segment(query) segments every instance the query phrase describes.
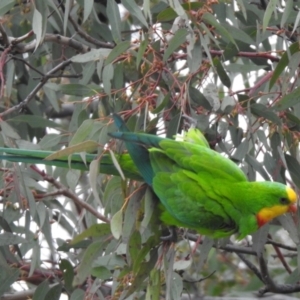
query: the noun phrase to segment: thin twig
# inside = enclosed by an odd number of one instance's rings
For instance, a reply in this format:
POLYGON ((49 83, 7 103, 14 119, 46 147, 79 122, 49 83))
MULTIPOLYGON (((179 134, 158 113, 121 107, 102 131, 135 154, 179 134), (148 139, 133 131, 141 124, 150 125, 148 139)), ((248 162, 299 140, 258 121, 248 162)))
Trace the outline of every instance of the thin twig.
POLYGON ((293 252, 297 252, 297 248, 295 247, 285 245, 281 243, 276 242, 270 239, 268 239, 266 244, 270 244, 286 250, 293 251, 293 252))
POLYGON ((246 265, 258 278, 258 279, 264 283, 264 281, 261 273, 259 272, 258 268, 247 259, 246 258, 244 255, 238 252, 235 252, 235 253, 246 265))
MULTIPOLYGON (((281 262, 288 273, 291 274, 292 272, 291 268, 290 268, 285 259, 281 251, 279 246, 274 244, 272 244, 273 247, 278 257, 278 258, 281 262)), ((272 241, 272 238, 270 234, 268 234, 268 239, 272 241)))
POLYGON ((268 292, 278 293, 287 294, 291 293, 298 292, 300 291, 300 284, 293 284, 295 285, 289 284, 278 284, 273 281, 269 274, 266 262, 262 255, 258 257, 259 261, 260 268, 262 276, 263 279, 266 286, 263 288, 259 290, 259 295, 262 295, 268 292))
POLYGON ((85 209, 95 216, 100 220, 106 223, 110 223, 110 220, 100 213, 87 203, 79 199, 75 193, 74 193, 69 189, 64 186, 59 182, 52 177, 48 175, 43 171, 42 171, 35 166, 31 166, 31 168, 41 176, 46 181, 50 183, 54 186, 61 191, 61 194, 73 200, 75 204, 85 209))
POLYGON ((96 39, 89 35, 83 30, 80 27, 74 20, 70 15, 69 18, 69 19, 74 28, 78 34, 80 36, 86 40, 88 42, 102 48, 107 48, 112 49, 116 46, 114 44, 102 42, 96 39))
POLYGON ((67 66, 72 63, 71 59, 67 59, 69 60, 64 61, 45 74, 45 75, 41 80, 36 86, 28 95, 23 101, 16 105, 8 109, 1 113, 0 114, 0 118, 2 118, 10 114, 15 112, 20 111, 28 105, 28 104, 34 97, 38 92, 46 83, 50 77, 48 77, 52 75, 58 71, 62 70, 67 66))
MULTIPOLYGON (((214 244, 213 247, 222 250, 229 252, 246 254, 255 256, 257 255, 256 251, 253 251, 251 247, 244 247, 231 244, 228 244, 224 246, 221 246, 214 244)), ((188 239, 195 242, 198 240, 198 235, 189 233, 184 234, 187 238, 188 239)), ((201 245, 201 242, 200 243, 201 245)))

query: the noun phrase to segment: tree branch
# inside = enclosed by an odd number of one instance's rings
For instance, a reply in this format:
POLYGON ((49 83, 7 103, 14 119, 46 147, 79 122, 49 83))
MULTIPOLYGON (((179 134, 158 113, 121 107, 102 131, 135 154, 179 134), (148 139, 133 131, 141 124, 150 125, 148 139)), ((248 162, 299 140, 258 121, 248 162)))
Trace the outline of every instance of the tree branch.
POLYGON ((75 204, 85 209, 96 217, 100 220, 106 223, 110 223, 110 220, 100 213, 87 203, 81 200, 77 196, 77 195, 57 181, 52 177, 48 175, 43 171, 39 170, 36 166, 31 166, 32 170, 33 170, 39 174, 44 180, 50 183, 54 186, 61 191, 61 194, 73 200, 75 204))
POLYGON ((41 80, 36 86, 28 95, 23 101, 16 105, 8 109, 1 113, 0 114, 0 118, 2 118, 10 114, 15 112, 20 111, 25 108, 38 92, 46 83, 52 75, 58 71, 62 70, 67 66, 72 63, 71 59, 67 59, 69 60, 64 61, 45 74, 43 78, 41 80))

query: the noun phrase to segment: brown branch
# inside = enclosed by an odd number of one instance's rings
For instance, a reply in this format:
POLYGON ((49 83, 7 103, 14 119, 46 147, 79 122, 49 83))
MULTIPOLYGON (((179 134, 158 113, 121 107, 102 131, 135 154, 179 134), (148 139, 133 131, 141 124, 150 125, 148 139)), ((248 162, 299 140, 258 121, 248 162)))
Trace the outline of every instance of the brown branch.
POLYGON ((20 61, 26 65, 31 69, 42 76, 45 76, 44 73, 43 73, 36 68, 34 67, 25 60, 23 58, 15 56, 11 56, 11 59, 20 61))
POLYGON ((264 281, 262 275, 259 271, 257 267, 248 260, 242 253, 236 252, 235 253, 245 264, 258 278, 258 279, 264 283, 264 281))
POLYGON ((30 31, 24 35, 20 37, 16 38, 9 37, 10 42, 12 45, 16 45, 19 44, 32 36, 33 36, 34 33, 32 29, 31 31, 30 31))
POLYGON ((278 258, 281 262, 284 267, 289 274, 293 273, 292 272, 291 268, 290 268, 285 259, 282 253, 279 248, 280 247, 278 247, 275 245, 273 245, 273 247, 276 253, 278 258))
MULTIPOLYGON (((270 60, 274 62, 278 62, 280 59, 280 57, 277 57, 273 55, 269 54, 269 52, 248 52, 240 51, 242 52, 238 52, 235 56, 239 57, 256 58, 263 58, 267 60, 269 59, 270 60)), ((171 60, 186 59, 187 55, 186 53, 182 54, 183 53, 173 53, 171 58, 169 59, 171 60)), ((223 50, 210 50, 210 53, 213 55, 217 56, 221 56, 225 53, 224 52, 223 50)))
MULTIPOLYGON (((54 42, 58 44, 73 48, 74 49, 80 53, 86 53, 88 52, 92 49, 81 42, 77 41, 72 38, 67 37, 57 34, 45 34, 45 38, 44 36, 43 42, 54 42)), ((36 47, 36 39, 31 42, 26 44, 25 43, 19 44, 15 47, 14 48, 15 52, 20 53, 33 52, 36 47)), ((14 40, 12 40, 12 43, 14 43, 14 40)))
MULTIPOLYGON (((255 58, 262 58, 269 59, 272 61, 277 62, 281 59, 277 57, 270 54, 268 53, 270 52, 245 52, 241 51, 236 54, 236 56, 240 57, 255 58)), ((210 53, 214 55, 222 56, 224 52, 223 50, 210 50, 210 53)))
POLYGON ((258 257, 259 261, 260 268, 263 280, 266 286, 258 291, 260 296, 268 292, 287 294, 291 293, 298 292, 300 291, 300 284, 293 284, 295 285, 289 284, 278 284, 273 281, 269 274, 266 262, 263 257, 262 255, 258 257))
MULTIPOLYGON (((252 255, 256 256, 257 255, 256 251, 253 251, 251 247, 247 247, 237 246, 232 244, 228 244, 224 246, 220 246, 216 244, 214 244, 213 247, 215 248, 229 252, 245 254, 252 255)), ((199 236, 195 234, 187 233, 185 234, 186 238, 187 238, 192 241, 197 242, 199 236)), ((200 244, 202 243, 201 241, 200 244)))
POLYGON ((249 98, 252 98, 253 97, 255 92, 259 89, 260 86, 269 81, 271 77, 272 77, 274 72, 273 71, 269 71, 271 72, 266 73, 263 77, 258 80, 258 82, 256 82, 254 86, 250 89, 248 94, 249 98))
POLYGON ((295 252, 297 252, 297 248, 295 247, 285 245, 281 243, 276 242, 270 239, 268 239, 266 244, 269 244, 274 245, 280 248, 295 252))
POLYGON ((59 71, 64 69, 67 66, 72 63, 71 59, 67 59, 69 60, 64 61, 45 74, 45 75, 41 80, 36 86, 28 95, 23 101, 16 105, 8 109, 1 113, 0 114, 0 118, 2 118, 10 114, 15 112, 20 111, 25 108, 38 92, 46 83, 50 77, 51 76, 55 73, 59 71))
POLYGON ((58 189, 52 192, 40 194, 34 194, 34 198, 37 200, 39 200, 50 197, 54 197, 63 195, 64 191, 64 189, 58 189))
POLYGON ((96 39, 89 35, 83 30, 80 27, 74 20, 70 15, 69 18, 69 19, 75 30, 78 34, 80 36, 88 42, 95 45, 99 47, 112 49, 116 46, 114 44, 102 42, 96 39))
POLYGON ((110 223, 110 220, 100 213, 95 209, 87 203, 78 198, 76 194, 74 193, 69 189, 64 186, 59 182, 52 177, 48 175, 43 171, 42 171, 35 166, 33 165, 32 164, 31 169, 38 173, 43 179, 44 180, 50 183, 59 190, 60 190, 62 195, 71 199, 77 205, 85 209, 96 217, 100 220, 106 223, 110 223))

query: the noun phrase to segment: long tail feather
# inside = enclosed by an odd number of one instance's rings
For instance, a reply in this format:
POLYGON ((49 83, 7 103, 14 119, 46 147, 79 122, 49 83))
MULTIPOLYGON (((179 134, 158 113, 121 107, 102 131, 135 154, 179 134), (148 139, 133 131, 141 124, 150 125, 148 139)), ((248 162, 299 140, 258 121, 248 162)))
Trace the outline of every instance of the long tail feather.
MULTIPOLYGON (((86 154, 86 165, 83 161, 81 155, 76 153, 72 155, 69 163, 68 157, 63 157, 59 159, 51 160, 46 160, 44 159, 55 152, 50 151, 34 150, 26 150, 14 148, 0 148, 0 160, 23 163, 34 164, 39 164, 59 167, 66 168, 76 169, 84 171, 89 170, 89 165, 93 160, 97 158, 97 155, 91 154, 86 154)), ((124 154, 117 157, 118 162, 126 178, 143 181, 143 179, 133 162, 129 155, 130 154, 124 154)), ((100 162, 100 172, 104 174, 120 176, 119 172, 115 166, 110 155, 106 154, 101 157, 100 162)))

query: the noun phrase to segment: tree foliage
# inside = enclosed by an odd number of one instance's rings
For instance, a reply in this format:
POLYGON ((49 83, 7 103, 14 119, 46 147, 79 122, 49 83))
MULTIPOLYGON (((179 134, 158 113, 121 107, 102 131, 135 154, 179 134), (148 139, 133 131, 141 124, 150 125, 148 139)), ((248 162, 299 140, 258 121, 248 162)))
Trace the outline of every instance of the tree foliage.
MULTIPOLYGON (((297 1, 222 1, 138 0, 104 1, 38 0, 32 1, 0 0, 0 77, 1 83, 0 146, 58 151, 63 148, 69 154, 89 152, 97 152, 100 160, 103 153, 124 151, 124 146, 111 139, 107 134, 116 130, 110 116, 113 112, 122 115, 130 129, 172 137, 194 124, 203 131, 211 147, 237 163, 251 180, 271 180, 287 183, 296 189, 300 187, 299 144, 300 132, 299 75, 300 51, 298 39, 299 14, 297 1)), ((254 292, 293 293, 299 291, 299 233, 297 221, 286 215, 238 244, 233 238, 216 241, 197 236, 194 232, 178 229, 178 243, 167 243, 160 238, 169 232, 159 221, 156 197, 145 184, 102 174, 97 161, 93 161, 88 172, 70 169, 1 162, 0 235, 0 294, 5 298, 11 293, 35 299, 60 299, 62 292, 71 299, 134 299, 180 299, 185 296, 222 295, 244 296, 254 292)))

